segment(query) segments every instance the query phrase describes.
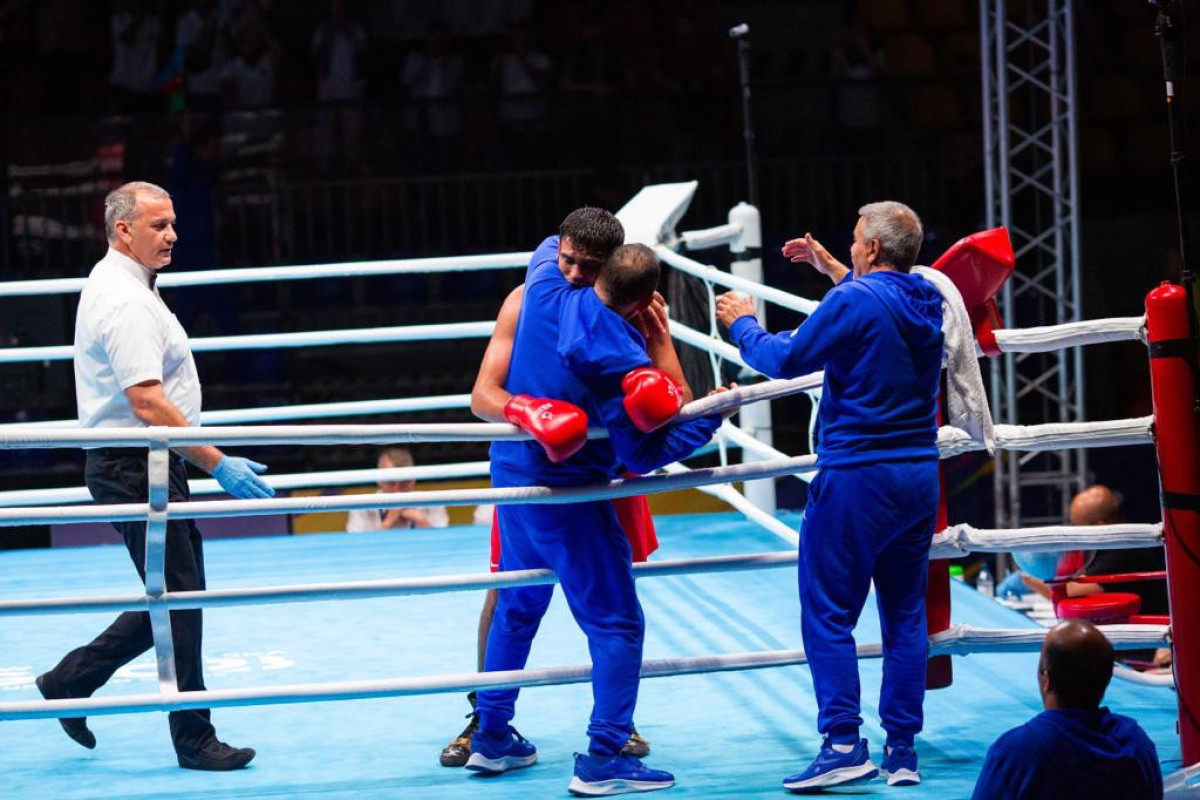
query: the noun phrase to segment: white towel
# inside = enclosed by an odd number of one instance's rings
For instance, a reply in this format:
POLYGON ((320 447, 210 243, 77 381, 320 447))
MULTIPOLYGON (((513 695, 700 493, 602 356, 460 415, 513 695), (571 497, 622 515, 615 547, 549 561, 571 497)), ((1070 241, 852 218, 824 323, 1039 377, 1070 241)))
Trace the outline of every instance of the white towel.
POLYGON ((934 285, 943 297, 943 331, 947 373, 947 393, 948 423, 967 432, 973 440, 983 443, 989 454, 994 454, 995 445, 993 423, 984 387, 970 318, 961 295, 951 280, 945 274, 919 265, 913 268, 913 272, 934 285))

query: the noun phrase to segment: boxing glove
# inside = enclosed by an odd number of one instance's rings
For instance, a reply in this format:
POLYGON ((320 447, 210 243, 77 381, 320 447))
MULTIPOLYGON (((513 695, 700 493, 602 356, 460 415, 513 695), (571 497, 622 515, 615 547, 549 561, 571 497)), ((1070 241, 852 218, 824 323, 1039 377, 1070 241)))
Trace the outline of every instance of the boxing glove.
POLYGON ((625 395, 623 402, 626 412, 635 426, 644 433, 652 432, 666 423, 679 411, 683 402, 682 390, 673 378, 661 370, 651 367, 643 367, 632 370, 624 377, 621 385, 625 395))
POLYGON ((531 435, 542 446, 551 462, 559 463, 569 458, 581 449, 586 442, 588 422, 586 413, 579 407, 568 402, 544 398, 535 398, 528 395, 515 395, 505 405, 504 414, 505 419, 531 435))

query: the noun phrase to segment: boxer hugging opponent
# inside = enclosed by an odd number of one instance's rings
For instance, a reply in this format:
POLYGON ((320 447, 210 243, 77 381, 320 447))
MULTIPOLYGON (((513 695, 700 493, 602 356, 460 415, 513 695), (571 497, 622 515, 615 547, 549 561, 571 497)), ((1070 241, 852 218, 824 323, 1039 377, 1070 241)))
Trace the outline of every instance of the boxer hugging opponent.
MULTIPOLYGON (((614 479, 625 472, 645 473, 685 457, 709 440, 722 420, 718 414, 678 424, 671 421, 689 395, 666 330, 662 299, 655 294, 660 267, 652 251, 641 245, 618 246, 625 236, 618 220, 601 209, 582 208, 565 218, 559 236, 548 237, 533 255, 524 286, 505 302, 508 313, 520 306, 503 386, 487 385, 485 379, 505 358, 490 346, 473 395, 473 410, 486 419, 504 418, 532 434, 535 441, 495 442, 490 450, 493 487, 587 485, 614 479), (586 441, 588 423, 606 427, 609 438, 586 441)), ((553 568, 572 612, 587 637, 593 664, 594 707, 588 728, 589 752, 577 756, 570 790, 581 796, 655 790, 674 785, 671 773, 646 768, 637 756, 623 751, 631 742, 645 625, 635 591, 631 563, 634 553, 610 500, 557 505, 503 505, 497 510, 501 569, 553 568)), ((553 586, 500 588, 483 663, 486 671, 523 669, 535 633, 552 595, 553 586)), ((478 694, 478 730, 471 735, 468 769, 491 775, 535 763, 537 749, 510 726, 518 690, 487 690, 478 694)))

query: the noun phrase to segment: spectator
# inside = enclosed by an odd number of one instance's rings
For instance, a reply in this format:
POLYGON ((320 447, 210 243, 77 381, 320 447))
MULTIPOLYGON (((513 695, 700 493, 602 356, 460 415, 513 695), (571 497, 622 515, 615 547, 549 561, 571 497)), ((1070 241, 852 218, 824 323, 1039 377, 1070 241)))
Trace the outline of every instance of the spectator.
POLYGON ((675 121, 672 131, 672 150, 682 159, 699 159, 712 155, 713 146, 719 147, 735 130, 740 136, 741 116, 733 113, 728 101, 731 96, 728 78, 723 69, 722 60, 711 56, 721 46, 707 34, 712 30, 699 27, 694 17, 679 15, 671 17, 667 25, 667 39, 663 46, 664 52, 662 79, 664 88, 672 98, 671 113, 675 121))
POLYGON ((365 30, 360 22, 347 17, 344 0, 331 0, 329 16, 316 27, 310 49, 317 60, 317 100, 322 104, 358 103, 362 98, 365 83, 363 62, 367 46, 365 30))
MULTIPOLYGON (((358 509, 350 511, 345 531, 354 533, 380 530, 422 528, 442 528, 448 526, 448 514, 445 507, 433 506, 422 508, 358 509)), ((410 450, 400 447, 389 447, 381 451, 378 460, 378 468, 382 470, 415 466, 410 450)), ((408 492, 414 490, 415 480, 410 479, 405 481, 383 480, 378 481, 379 493, 408 492)))
POLYGON ((362 99, 365 85, 364 62, 367 46, 366 33, 361 23, 347 17, 344 0, 332 0, 328 17, 318 24, 311 43, 311 51, 317 62, 317 100, 321 105, 336 107, 322 111, 317 120, 315 150, 325 161, 333 154, 355 152, 361 137, 361 111, 358 105, 362 99))
POLYGON ((852 152, 873 152, 879 149, 884 113, 879 80, 882 62, 882 54, 868 23, 859 20, 830 52, 830 74, 834 81, 836 102, 837 140, 852 152))
POLYGON ((219 0, 217 11, 217 24, 220 46, 228 53, 236 52, 242 34, 249 28, 261 27, 265 25, 267 7, 271 0, 219 0))
MULTIPOLYGON (((1165 567, 1165 553, 1162 547, 1101 550, 1082 570, 1085 575, 1107 575, 1137 572, 1162 571, 1165 567)), ((1069 511, 1070 524, 1074 526, 1109 525, 1122 522, 1120 499, 1110 488, 1095 483, 1072 498, 1069 511)), ((1137 594, 1142 598, 1141 614, 1168 615, 1167 585, 1162 579, 1118 584, 1113 590, 1137 594)), ((1003 583, 1001 597, 1010 592, 1018 580, 1026 587, 1045 597, 1050 597, 1050 590, 1045 581, 1036 576, 1018 572, 1003 583)), ((1105 592, 1105 585, 1070 581, 1066 585, 1066 597, 1081 597, 1105 592)), ((1167 666, 1171 662, 1169 649, 1163 648, 1153 653, 1144 653, 1158 666, 1167 666)))
POLYGON ((461 115, 458 102, 462 92, 464 68, 463 57, 452 50, 449 25, 441 20, 429 23, 424 47, 407 55, 402 69, 401 82, 409 98, 415 102, 410 117, 410 127, 421 130, 437 139, 451 138, 461 134, 461 115))
POLYGON ((580 30, 578 42, 568 50, 562 77, 562 89, 566 92, 593 99, 608 99, 619 92, 619 63, 610 46, 603 20, 594 10, 586 17, 580 30))
POLYGON ((501 95, 500 118, 503 123, 514 128, 537 127, 544 121, 546 110, 545 96, 552 83, 553 64, 548 56, 536 48, 528 19, 512 23, 507 29, 503 47, 496 57, 491 67, 493 79, 501 95))
POLYGON ((1006 732, 990 747, 973 794, 974 800, 1053 797, 1116 798, 1144 798, 1163 797, 1162 775, 1155 746, 1135 720, 1099 706, 1112 675, 1114 657, 1112 645, 1094 625, 1082 620, 1068 620, 1051 629, 1045 638, 1038 667, 1038 680, 1044 711, 1025 724, 1006 732))
POLYGON ((220 83, 224 53, 218 33, 218 16, 215 0, 192 0, 191 8, 178 20, 175 31, 175 46, 181 54, 188 107, 195 110, 214 110, 220 107, 220 83))
POLYGON ((154 8, 152 0, 119 0, 110 18, 110 32, 112 43, 112 65, 109 78, 111 108, 118 113, 154 110, 159 103, 154 86, 154 79, 157 72, 162 23, 154 8))
POLYGON ((221 83, 228 107, 239 109, 261 108, 274 106, 276 101, 277 67, 279 59, 280 48, 265 26, 255 25, 244 28, 238 38, 236 55, 222 68, 221 83))

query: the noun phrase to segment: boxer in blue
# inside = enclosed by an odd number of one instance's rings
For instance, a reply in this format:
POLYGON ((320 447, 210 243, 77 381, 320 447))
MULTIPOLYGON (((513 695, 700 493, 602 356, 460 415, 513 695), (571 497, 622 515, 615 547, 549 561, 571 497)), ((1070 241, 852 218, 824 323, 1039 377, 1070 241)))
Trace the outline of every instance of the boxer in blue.
POLYGON ((800 328, 773 336, 759 327, 750 299, 730 293, 717 298, 717 314, 748 364, 773 378, 789 378, 825 369, 819 417, 823 432, 817 448, 820 471, 812 483, 801 529, 799 568, 802 635, 818 703, 818 727, 825 741, 809 768, 784 780, 786 790, 804 792, 869 779, 879 774, 860 736, 860 689, 853 631, 874 580, 883 636, 884 672, 879 709, 887 737, 882 768, 891 786, 919 783, 914 737, 922 728, 927 650, 925 603, 929 551, 938 502, 937 397, 943 350, 941 296, 932 284, 910 273, 924 236, 917 214, 901 203, 883 202, 861 207, 851 249, 852 273, 810 236, 786 243, 783 253, 794 261, 808 261, 837 284, 800 328))
MULTIPOLYGON (((578 407, 592 423, 606 426, 610 438, 589 441, 570 457, 537 441, 493 443, 491 454, 493 486, 574 486, 611 480, 626 470, 645 473, 686 456, 709 440, 721 421, 717 415, 679 424, 669 422, 679 406, 678 389, 669 375, 653 369, 640 333, 625 319, 650 303, 658 278, 658 263, 651 250, 639 245, 619 247, 605 263, 594 290, 571 285, 572 263, 560 270, 559 236, 545 240, 530 261, 506 386, 520 410, 513 420, 530 420, 527 409, 543 407, 546 397, 578 407)), ((634 586, 630 547, 609 501, 558 505, 500 505, 501 569, 551 568, 558 574, 568 605, 586 635, 592 657, 594 706, 588 730, 589 753, 577 756, 570 791, 580 795, 596 795, 666 788, 674 784, 670 773, 646 768, 636 757, 619 754, 630 734, 640 672, 644 623, 634 586)), ((501 589, 487 647, 485 671, 521 669, 526 663, 531 642, 553 593, 551 585, 501 589)), ((511 727, 517 690, 491 690, 478 693, 479 731, 473 736, 467 768, 489 775, 535 763, 537 750, 511 727)), ((573 225, 620 225, 609 213, 583 208, 565 219, 562 233, 575 244, 581 237, 569 235, 573 225)))

